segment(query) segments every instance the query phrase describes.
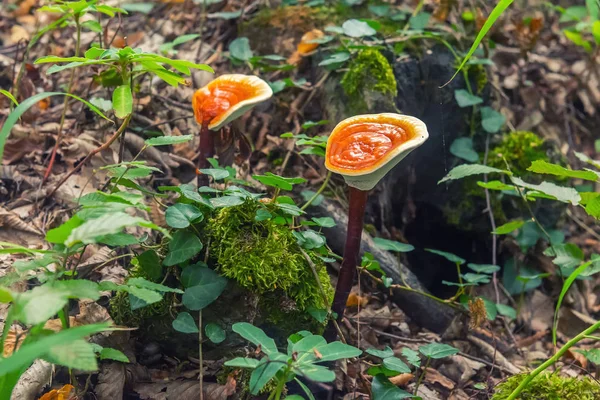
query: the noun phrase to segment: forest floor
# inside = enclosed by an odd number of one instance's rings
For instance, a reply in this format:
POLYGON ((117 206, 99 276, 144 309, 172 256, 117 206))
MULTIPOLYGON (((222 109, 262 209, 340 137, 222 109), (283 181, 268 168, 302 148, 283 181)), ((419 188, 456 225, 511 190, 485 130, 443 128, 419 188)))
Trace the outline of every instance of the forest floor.
MULTIPOLYGON (((52 97, 35 104, 13 129, 5 145, 0 174, 0 241, 38 249, 49 249, 45 234, 68 219, 82 196, 105 188, 110 176, 102 167, 133 158, 148 137, 194 135, 194 141, 146 151, 140 159, 163 171, 141 180, 146 188, 195 184, 199 127, 194 118, 191 101, 194 91, 223 73, 257 74, 275 88, 273 98, 236 120, 220 152, 230 158, 240 179, 248 182, 250 190, 266 190, 251 176, 268 172, 307 179, 293 195, 301 203, 322 185, 327 173, 319 156, 299 154, 303 148, 280 136, 287 132, 326 135, 337 121, 309 124, 332 118, 326 106, 335 94, 325 86, 339 81, 346 68, 328 69, 318 67, 328 43, 305 55, 297 52, 303 33, 335 24, 312 14, 324 5, 282 5, 258 1, 215 1, 204 7, 193 2, 118 4, 109 0, 108 4, 131 10, 103 24, 101 37, 106 46, 137 48, 211 66, 216 74, 194 70, 185 85, 169 86, 157 78, 141 78, 135 89, 134 113, 128 131, 55 189, 62 178, 114 132, 115 127, 86 109, 78 101, 69 101, 54 167, 44 179, 65 105, 61 97, 52 97), (257 61, 239 53, 249 50, 229 47, 236 38, 248 36, 252 56, 279 55, 257 61), (241 131, 252 147, 232 154, 241 131), (173 41, 186 35, 195 35, 179 44, 173 41)), ((541 242, 523 249, 519 237, 492 236, 501 261, 516 256, 538 274, 529 278, 540 282, 525 292, 508 294, 500 282, 503 272, 493 272, 493 280, 474 288, 473 296, 480 295, 510 307, 478 315, 476 306, 466 307, 444 332, 431 332, 411 320, 391 292, 364 274, 353 288, 341 327, 347 342, 362 349, 390 347, 398 357, 407 348, 416 351, 425 344, 442 342, 457 348, 460 352, 391 379, 395 385, 424 399, 488 399, 501 381, 538 365, 555 353, 551 332, 557 298, 564 280, 552 273, 556 268, 541 242)), ((598 44, 590 54, 564 37, 557 13, 540 5, 529 9, 515 6, 502 16, 491 34, 496 44, 487 70, 486 102, 503 115, 510 131, 535 131, 548 145, 550 157, 580 168, 575 151, 599 158, 600 88, 598 44)), ((78 399, 198 399, 198 352, 192 347, 187 359, 176 358, 159 337, 148 343, 133 330, 115 339, 132 363, 102 362, 98 373, 78 376, 78 399)), ((47 75, 47 66, 32 63, 46 55, 72 56, 76 39, 73 25, 46 32, 30 50, 26 45, 40 29, 56 19, 51 12, 37 12, 38 0, 4 1, 0 23, 0 88, 14 92, 12 83, 17 82, 19 103, 39 92, 65 91, 70 79, 69 70, 47 75), (22 64, 25 72, 17 80, 22 64)), ((600 314, 599 274, 574 284, 563 302, 557 333, 561 345, 595 322, 600 314)), ((580 261, 600 252, 600 229, 592 218, 574 207, 564 207, 554 227, 581 250, 580 261)), ((381 199, 392 198, 395 188, 377 188, 366 221, 370 235, 406 242, 401 220, 415 218, 418 201, 390 218, 381 199)), ((130 258, 112 259, 127 252, 96 244, 87 247, 78 260, 79 268, 92 267, 97 275, 94 279, 122 283, 128 274, 130 258)), ((424 9, 441 18, 427 25, 429 30, 455 36, 462 55, 474 37, 473 32, 451 32, 469 7, 444 1, 424 1, 424 9)), ((372 378, 366 372, 374 360, 349 362, 336 370, 335 390, 345 399, 369 398, 372 378)), ((590 337, 566 353, 552 369, 570 377, 589 376, 596 382, 598 365, 577 351, 598 347, 590 337)), ((224 360, 204 357, 204 394, 206 399, 225 399, 236 391, 238 375, 216 376, 224 360)), ((76 70, 73 92, 99 106, 111 99, 112 88, 96 83, 97 67, 76 70)), ((84 302, 73 307, 72 316, 87 321, 109 320, 109 293, 96 302, 84 302)), ((335 176, 322 194, 343 210, 348 202, 342 180, 335 176)), ((150 221, 165 227, 165 215, 159 204, 153 201, 146 212, 150 221)), ((21 256, 0 253, 0 275, 7 274, 21 256)), ((70 382, 67 370, 61 369, 44 391, 59 388, 70 382)), ((97 32, 84 31, 81 36, 82 52, 99 39, 97 32)), ((490 152, 490 140, 474 139, 476 155, 490 152)), ((0 97, 0 120, 5 122, 11 107, 9 98, 0 97)), ((448 168, 459 163, 448 146, 436 155, 448 159, 448 168)), ((403 50, 414 55, 431 51, 431 42, 403 50)), ((441 258, 438 265, 427 267, 431 274, 454 267, 441 258)), ((352 14, 352 6, 331 7, 326 11, 352 14)), ((487 16, 492 7, 488 3, 471 11, 487 16)), ((414 271, 421 268, 400 255, 401 263, 414 271)), ((392 5, 412 13, 418 4, 392 5)), ((385 15, 374 14, 370 19, 390 24, 385 15)), ((398 34, 380 34, 380 38, 395 39, 398 34)), ((336 266, 329 269, 335 283, 336 266)), ((488 217, 484 207, 476 212, 488 217)), ((25 283, 13 290, 26 290, 25 283)), ((484 239, 489 246, 492 234, 484 239)))

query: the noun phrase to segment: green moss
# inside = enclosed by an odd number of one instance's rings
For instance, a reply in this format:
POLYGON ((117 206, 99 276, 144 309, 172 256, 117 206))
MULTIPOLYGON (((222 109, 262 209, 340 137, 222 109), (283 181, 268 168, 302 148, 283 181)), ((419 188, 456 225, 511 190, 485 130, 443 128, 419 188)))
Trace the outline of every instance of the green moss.
MULTIPOLYGON (((600 385, 588 377, 575 378, 571 377, 565 377, 555 374, 541 374, 532 381, 529 385, 519 396, 519 400, 594 400, 600 398, 600 385)), ((527 375, 525 374, 520 374, 511 377, 497 386, 493 395, 492 400, 505 400, 527 375)))
POLYGON ((513 172, 518 176, 524 176, 530 174, 526 171, 533 161, 538 160, 542 160, 549 161, 544 146, 544 141, 533 132, 525 131, 516 131, 504 136, 502 142, 491 150, 488 162, 488 165, 498 168, 505 169, 506 165, 503 158, 508 162, 513 172))
POLYGON ((393 99, 397 94, 397 84, 392 67, 388 61, 379 50, 370 48, 360 51, 356 57, 350 62, 349 69, 344 75, 341 81, 341 85, 349 99, 353 108, 363 108, 366 106, 365 101, 366 94, 370 92, 376 92, 381 94, 391 103, 393 103, 393 99))
MULTIPOLYGON (((222 275, 234 280, 242 287, 256 294, 263 295, 282 292, 293 301, 297 310, 305 311, 312 306, 323 310, 326 306, 310 267, 307 263, 289 227, 276 224, 271 220, 257 222, 253 219, 260 204, 254 201, 248 201, 240 206, 221 209, 208 222, 207 227, 210 240, 211 256, 216 262, 216 268, 222 275)), ((333 290, 323 262, 314 255, 309 254, 319 274, 322 284, 329 299, 333 298, 333 290)))

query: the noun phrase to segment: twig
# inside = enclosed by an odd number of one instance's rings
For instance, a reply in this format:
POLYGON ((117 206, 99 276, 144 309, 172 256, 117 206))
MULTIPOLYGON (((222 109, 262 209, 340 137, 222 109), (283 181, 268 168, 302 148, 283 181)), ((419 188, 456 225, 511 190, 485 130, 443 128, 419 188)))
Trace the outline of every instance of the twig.
POLYGON ((73 174, 81 169, 84 164, 88 161, 95 155, 99 153, 104 150, 108 149, 121 135, 126 129, 131 119, 131 113, 123 121, 123 122, 119 128, 107 142, 97 148, 93 150, 72 170, 63 177, 55 187, 48 195, 47 198, 50 198, 73 174))

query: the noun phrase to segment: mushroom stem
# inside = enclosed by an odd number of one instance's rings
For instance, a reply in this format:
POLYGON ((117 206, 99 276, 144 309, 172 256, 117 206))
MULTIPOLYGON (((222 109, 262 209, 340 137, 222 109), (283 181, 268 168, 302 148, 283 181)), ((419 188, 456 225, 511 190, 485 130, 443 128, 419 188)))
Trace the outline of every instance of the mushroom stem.
MULTIPOLYGON (((363 191, 353 187, 349 187, 349 210, 347 230, 347 236, 345 245, 343 258, 338 277, 332 308, 332 312, 337 314, 337 321, 342 319, 353 283, 357 265, 359 265, 359 256, 364 219, 365 209, 368 195, 368 191, 363 191)), ((333 322, 330 322, 325 334, 325 338, 329 341, 335 340, 337 333, 333 322)))
POLYGON ((208 122, 204 122, 201 127, 200 136, 200 141, 198 149, 197 172, 197 179, 198 187, 207 186, 209 182, 209 178, 207 174, 203 174, 198 170, 206 168, 209 166, 207 159, 214 156, 214 139, 212 134, 208 128, 208 122))

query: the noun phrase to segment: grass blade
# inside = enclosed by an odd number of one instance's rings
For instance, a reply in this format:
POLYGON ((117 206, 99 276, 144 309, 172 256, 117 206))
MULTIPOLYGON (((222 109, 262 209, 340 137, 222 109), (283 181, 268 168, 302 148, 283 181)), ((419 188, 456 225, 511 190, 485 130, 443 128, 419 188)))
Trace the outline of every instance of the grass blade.
POLYGON ((454 74, 449 81, 445 83, 442 87, 445 86, 453 80, 466 64, 476 50, 483 39, 496 21, 508 7, 512 4, 514 0, 501 0, 495 7, 486 21, 476 38, 474 42, 469 51, 454 74))
POLYGON ((564 297, 575 280, 592 262, 591 260, 583 264, 573 271, 565 281, 557 302, 554 315, 552 331, 552 337, 553 345, 556 346, 557 337, 558 317, 558 313, 564 297))
POLYGON ((32 106, 41 100, 48 97, 59 95, 67 95, 85 104, 93 111, 101 117, 112 122, 109 118, 104 115, 97 107, 85 100, 75 95, 58 92, 43 92, 30 97, 17 106, 9 115, 0 131, 0 161, 2 160, 5 143, 13 127, 24 113, 32 106))

